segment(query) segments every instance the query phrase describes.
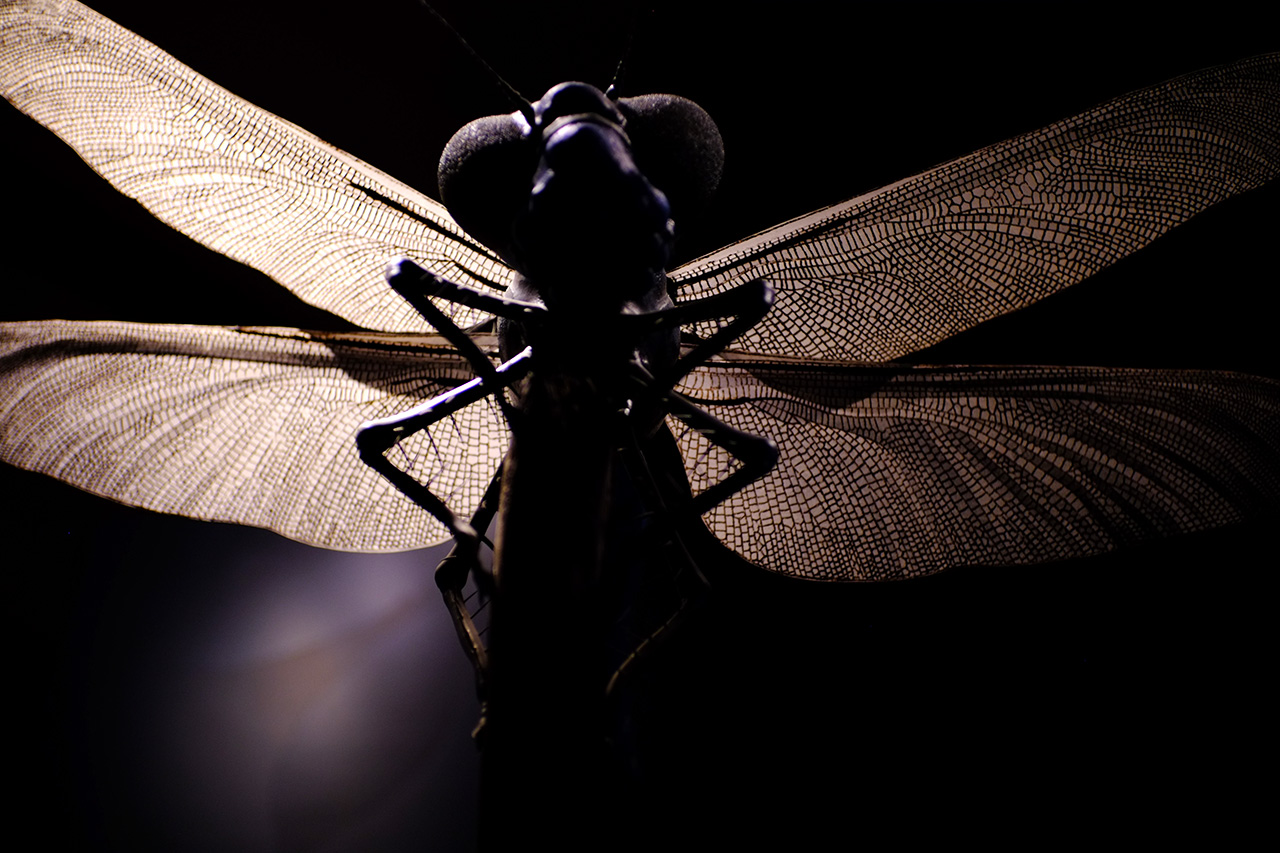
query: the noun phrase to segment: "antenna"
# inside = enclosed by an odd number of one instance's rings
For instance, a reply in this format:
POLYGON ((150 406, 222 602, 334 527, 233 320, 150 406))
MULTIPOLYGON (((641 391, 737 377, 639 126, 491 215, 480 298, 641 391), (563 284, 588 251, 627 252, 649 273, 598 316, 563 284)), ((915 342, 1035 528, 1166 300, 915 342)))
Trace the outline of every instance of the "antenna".
POLYGON ((624 76, 627 61, 630 57, 642 13, 652 14, 652 8, 642 8, 637 5, 633 5, 626 36, 626 40, 611 82, 605 92, 606 97, 613 102, 618 99, 624 76))
POLYGON ((457 31, 427 0, 419 0, 420 5, 430 13, 457 41, 462 48, 489 74, 506 96, 516 107, 531 127, 536 126, 536 117, 532 104, 500 75, 457 31))

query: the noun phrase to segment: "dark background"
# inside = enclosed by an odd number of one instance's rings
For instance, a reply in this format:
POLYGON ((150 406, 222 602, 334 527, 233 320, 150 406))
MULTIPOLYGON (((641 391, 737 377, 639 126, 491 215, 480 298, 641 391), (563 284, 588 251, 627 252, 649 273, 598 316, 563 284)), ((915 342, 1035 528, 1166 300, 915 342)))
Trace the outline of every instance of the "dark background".
MULTIPOLYGON (((1266 602, 1274 560, 1275 519, 1090 560, 1016 569, 964 568, 916 582, 877 586, 816 586, 712 566, 715 600, 658 664, 645 717, 656 793, 639 826, 668 828, 688 814, 691 839, 839 830, 841 839, 1055 836, 1073 832, 1229 834, 1244 829, 1263 798, 1247 779, 1269 756, 1274 634, 1266 602)), ((467 734, 476 714, 470 678, 430 579, 431 555, 355 556, 313 550, 262 532, 145 514, 6 467, 0 474, 6 548, 10 726, 20 798, 11 808, 44 835, 84 849, 468 849, 476 762, 467 734)), ((743 9, 712 16, 700 3, 662 4, 636 40, 629 91, 671 91, 697 100, 719 123, 729 154, 719 203, 684 258, 1180 73, 1275 48, 1242 5, 1212 3, 1200 16, 1115 18, 1115 4, 859 4, 840 14, 792 3, 767 16, 743 9)), ((509 110, 480 70, 409 0, 180 4, 104 2, 96 7, 228 88, 433 195, 437 153, 456 127, 479 115, 509 110)), ((0 112, 7 247, 4 319, 67 318, 319 326, 327 321, 268 281, 177 236, 105 185, 49 134, 8 108, 0 112)), ((1212 210, 1086 284, 940 348, 937 361, 1178 366, 1235 369, 1280 378, 1274 341, 1276 186, 1212 210)), ((624 10, 449 2, 437 8, 530 99, 563 78, 605 84, 625 38, 624 10)))

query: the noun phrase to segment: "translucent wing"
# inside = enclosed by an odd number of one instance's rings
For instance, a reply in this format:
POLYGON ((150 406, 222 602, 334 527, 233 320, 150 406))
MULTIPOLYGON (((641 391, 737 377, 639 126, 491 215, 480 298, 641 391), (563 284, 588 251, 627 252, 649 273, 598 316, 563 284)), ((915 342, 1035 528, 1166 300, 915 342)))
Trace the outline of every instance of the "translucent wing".
MULTIPOLYGON (((88 491, 129 504, 190 517, 264 527, 309 544, 350 551, 384 551, 423 547, 449 538, 443 527, 358 459, 354 437, 361 422, 402 411, 472 377, 472 370, 441 339, 398 335, 309 333, 296 330, 49 321, 0 325, 0 460, 54 476, 88 491)), ((506 425, 498 408, 480 402, 394 449, 401 463, 460 513, 476 507, 508 444, 506 425)))
MULTIPOLYGON (((268 274, 303 299, 363 327, 386 331, 421 331, 423 320, 385 285, 383 270, 388 261, 403 255, 459 283, 487 289, 503 289, 511 270, 457 227, 440 204, 301 129, 225 91, 138 36, 73 0, 17 0, 0 5, 0 88, 10 102, 61 137, 97 172, 164 222, 206 246, 268 274)), ((473 310, 441 304, 463 328, 485 318, 473 310)))
MULTIPOLYGON (((1228 373, 1045 367, 933 368, 802 366, 745 362, 709 364, 689 376, 682 391, 737 428, 773 437, 782 449, 778 469, 703 517, 720 540, 753 563, 787 574, 820 580, 881 580, 917 576, 964 564, 1019 564, 1092 555, 1127 543, 1234 522, 1280 501, 1280 382, 1228 373)), ((673 424, 696 493, 723 477, 730 461, 722 452, 673 424)))
POLYGON ((1191 74, 1120 98, 1078 116, 1007 141, 852 200, 791 221, 679 268, 671 276, 685 299, 706 296, 757 277, 765 277, 778 291, 778 301, 764 321, 742 337, 737 347, 745 352, 845 361, 887 361, 931 345, 980 322, 1027 305, 1086 278, 1220 200, 1267 182, 1280 171, 1280 53, 1191 74))

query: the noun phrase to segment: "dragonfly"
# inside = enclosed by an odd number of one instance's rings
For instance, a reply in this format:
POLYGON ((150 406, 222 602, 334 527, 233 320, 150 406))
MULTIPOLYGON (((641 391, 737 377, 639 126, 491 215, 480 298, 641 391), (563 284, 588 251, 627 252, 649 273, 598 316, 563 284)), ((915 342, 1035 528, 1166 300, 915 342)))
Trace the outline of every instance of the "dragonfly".
MULTIPOLYGON (((955 147, 950 150, 937 151, 925 154, 923 159, 912 165, 902 166, 898 158, 904 156, 902 152, 882 150, 865 158, 867 162, 861 165, 869 169, 890 169, 897 170, 880 178, 870 177, 865 185, 851 187, 847 184, 841 193, 830 195, 824 198, 818 198, 800 202, 794 207, 786 207, 786 202, 775 202, 763 205, 767 208, 773 207, 772 212, 767 210, 764 215, 776 220, 794 214, 802 213, 806 210, 824 203, 836 201, 853 194, 860 189, 866 189, 928 166, 952 156, 957 155, 1012 134, 1017 131, 1030 129, 1084 108, 1111 95, 1133 88, 1142 83, 1151 83, 1170 76, 1179 71, 1187 71, 1202 65, 1212 64, 1215 60, 1205 61, 1198 59, 1166 72, 1156 72, 1133 84, 1116 83, 1112 88, 1086 95, 1082 101, 1032 119, 1021 126, 1004 131, 998 130, 992 121, 991 131, 993 135, 980 139, 954 143, 955 147), (773 208, 774 203, 782 206, 773 208)), ((1185 363, 1201 366, 1219 366, 1240 369, 1246 369, 1251 372, 1274 375, 1274 371, 1267 367, 1268 353, 1262 348, 1257 349, 1242 357, 1239 353, 1248 346, 1247 341, 1235 339, 1248 339, 1256 336, 1240 333, 1240 323, 1259 322, 1256 312, 1254 317, 1238 317, 1240 304, 1251 305, 1251 291, 1246 287, 1240 296, 1233 300, 1229 299, 1223 293, 1223 302, 1237 302, 1226 313, 1228 317, 1228 324, 1233 331, 1229 334, 1224 334, 1215 341, 1215 346, 1206 347, 1214 352, 1196 352, 1189 361, 1186 354, 1188 345, 1187 336, 1160 334, 1155 336, 1155 341, 1143 340, 1138 343, 1130 343, 1135 349, 1129 351, 1142 353, 1139 359, 1151 358, 1153 364, 1175 365, 1185 363), (1158 347, 1171 345, 1175 348, 1162 357, 1158 347), (1235 347, 1234 356, 1230 354, 1232 350, 1231 346, 1220 346, 1223 344, 1230 344, 1235 347), (1167 340, 1174 337, 1172 344, 1167 340), (1238 360, 1232 362, 1233 357, 1238 360)), ((1052 339, 1051 329, 1056 326, 1065 331, 1063 336, 1069 340, 1073 337, 1072 330, 1080 328, 1083 321, 1097 322, 1098 303, 1106 304, 1108 312, 1114 310, 1112 300, 1117 298, 1110 283, 1098 286, 1106 288, 1102 295, 1093 294, 1095 299, 1091 307, 1087 306, 1078 310, 1075 320, 1064 319, 1060 313, 1067 310, 1057 306, 1048 316, 1042 312, 1037 322, 1036 318, 1020 318, 1036 330, 1027 334, 1037 338, 1044 337, 1052 339)), ((1134 297, 1134 301, 1138 307, 1130 316, 1129 321, 1116 321, 1120 334, 1115 337, 1136 337, 1131 326, 1151 323, 1148 312, 1151 307, 1150 302, 1165 301, 1164 294, 1168 292, 1169 285, 1162 283, 1176 277, 1179 271, 1175 270, 1172 274, 1166 271, 1162 272, 1160 276, 1162 284, 1153 291, 1148 291, 1145 296, 1134 297)), ((721 121, 723 130, 730 141, 731 158, 737 144, 736 134, 724 123, 723 112, 714 106, 714 98, 705 97, 695 92, 688 92, 703 104, 721 121)), ((1025 348, 1021 354, 994 360, 1013 361, 1037 361, 1071 363, 1090 362, 1096 355, 1090 356, 1086 355, 1083 359, 1078 356, 1069 356, 1065 358, 1045 357, 1027 357, 1025 348)), ((740 229, 726 239, 713 236, 709 239, 713 242, 707 248, 714 248, 715 241, 724 242, 735 237, 739 237, 757 227, 762 227, 773 223, 769 221, 756 220, 744 226, 740 223, 729 226, 719 223, 712 223, 713 233, 716 228, 734 227, 740 229)), ((1223 263, 1239 263, 1238 255, 1244 252, 1244 248, 1237 243, 1231 250, 1213 253, 1213 270, 1221 269, 1223 263), (1233 256, 1227 262, 1223 256, 1233 256)), ((1213 321, 1203 316, 1205 311, 1211 311, 1214 307, 1201 304, 1201 300, 1190 300, 1195 303, 1191 322, 1186 325, 1191 329, 1199 328, 1201 323, 1211 325, 1213 321)), ((1259 267, 1241 264, 1235 277, 1242 281, 1257 280, 1257 275, 1252 271, 1256 268, 1265 269, 1265 266, 1259 267)), ((29 316, 45 316, 66 315, 67 309, 59 297, 57 307, 28 315, 29 316)), ((758 109, 745 109, 741 110, 748 118, 744 123, 748 126, 759 123, 758 109)), ((343 141, 338 142, 345 148, 355 151, 368 159, 372 159, 382 165, 383 161, 377 160, 356 145, 343 141)), ((827 588, 823 593, 827 597, 840 600, 846 606, 849 602, 847 596, 827 588)), ((210 317, 212 322, 244 322, 246 318, 240 316, 210 317)), ((1022 340, 1018 344, 1024 347, 1029 343, 1033 346, 1049 347, 1052 352, 1053 341, 1036 340, 1029 342, 1022 340)), ((1092 580, 1098 580, 1097 576, 1088 567, 1072 566, 1070 571, 1076 573, 1082 572, 1092 580)), ((900 123, 902 119, 899 109, 889 113, 887 118, 883 120, 884 124, 900 123)), ((832 153, 828 158, 808 158, 811 159, 824 159, 831 164, 848 158, 846 153, 832 153)), ((839 182, 838 178, 833 179, 824 175, 825 180, 797 179, 796 183, 829 183, 833 180, 839 182)), ((109 316, 126 316, 114 310, 106 312, 100 310, 86 317, 109 316)), ((991 341, 974 343, 971 339, 968 344, 976 349, 970 351, 982 352, 982 346, 992 346, 991 341)), ((164 319, 172 321, 202 319, 194 316, 169 316, 156 319, 164 319)), ((207 288, 196 287, 196 291, 202 294, 210 294, 218 290, 221 284, 207 288)), ((1235 218, 1227 230, 1233 232, 1239 231, 1243 227, 1258 227, 1255 225, 1241 226, 1235 218)), ((1261 206, 1251 214, 1255 217, 1261 217, 1264 224, 1268 222, 1265 218, 1265 207, 1261 206)), ((1177 291, 1181 293, 1197 293, 1195 284, 1190 284, 1177 291)), ((1106 584, 1113 585, 1117 582, 1114 576, 1115 571, 1108 571, 1106 575, 1106 584)), ((726 211, 745 205, 740 202, 735 203, 730 195, 730 202, 726 203, 726 211)), ((1220 245, 1227 238, 1219 234, 1212 239, 1213 245, 1220 245)), ((974 126, 979 126, 990 117, 976 118, 971 119, 974 126)), ((146 25, 142 23, 135 24, 130 21, 129 26, 134 27, 145 33, 146 25)), ((944 579, 939 582, 946 585, 949 591, 954 592, 953 582, 944 579)), ((171 42, 152 35, 153 39, 169 48, 171 42)), ((1256 52, 1256 50, 1237 51, 1233 56, 1225 56, 1221 59, 1233 58, 1248 52, 1256 52)), ((253 318, 253 322, 275 322, 271 317, 253 318)), ((37 251, 32 254, 46 258, 58 256, 47 252, 42 253, 37 251)), ((197 307, 202 311, 210 307, 205 305, 206 299, 202 298, 195 301, 202 303, 197 307)), ((183 269, 184 281, 187 275, 196 275, 196 269, 183 269)), ((203 261, 194 262, 193 267, 216 263, 212 260, 203 261)), ((1142 559, 1157 561, 1161 558, 1150 557, 1152 552, 1146 551, 1142 559)), ((1001 338, 1012 333, 1005 332, 996 335, 997 346, 1002 343, 1001 338)), ((894 98, 902 98, 901 89, 894 88, 892 92, 894 98)), ((904 144, 900 139, 894 143, 890 143, 885 147, 890 148, 904 144)), ((1001 582, 1006 583, 1010 581, 1009 575, 1000 574, 1001 582)), ((1106 354, 1101 356, 1104 361, 1115 356, 1114 350, 1110 355, 1106 354)), ((531 90, 538 90, 539 83, 534 83, 527 86, 531 90)), ((868 61, 867 69, 876 69, 875 63, 868 61)), ((759 192, 756 188, 744 194, 750 196, 759 192)), ((39 245, 33 236, 27 243, 33 245, 39 245)), ((1249 220, 1250 215, 1240 214, 1239 219, 1249 220)), ((332 134, 322 131, 321 136, 333 138, 332 134)), ((1254 203, 1247 198, 1241 201, 1246 205, 1254 203)), ((1199 337, 1198 341, 1203 342, 1213 338, 1199 337)), ((846 102, 849 98, 848 92, 841 95, 846 102)), ((41 261, 40 269, 47 269, 46 263, 41 261)), ((127 295, 119 294, 118 299, 128 299, 127 295)), ((917 132, 914 136, 928 136, 923 132, 917 132)), ((298 321, 293 325, 306 325, 306 322, 298 321)), ((1257 338, 1265 340, 1265 336, 1258 333, 1257 338)), ((278 112, 287 112, 279 108, 272 106, 278 112)), ((1176 554, 1178 551, 1166 552, 1166 560, 1168 554, 1176 554)), ((391 169, 395 174, 408 174, 391 169)), ((251 96, 249 100, 265 100, 251 96)), ((973 105, 965 104, 965 109, 971 109, 973 105)), ((1258 541, 1264 541, 1262 534, 1259 534, 1258 541)), ((1007 102, 1002 110, 1009 111, 1007 102)), ((1100 77, 1105 76, 1101 71, 1096 71, 1100 77)), ((102 227, 100 221, 93 227, 102 227)), ((316 125, 303 121, 309 126, 313 127, 316 125)), ((1210 217, 1217 216, 1216 212, 1209 214, 1210 217)), ((935 76, 941 76, 940 72, 935 71, 935 76)), ((1069 294, 1068 299, 1074 298, 1074 294, 1069 294)), ((210 73, 216 79, 225 80, 210 73)), ((696 78, 697 74, 691 74, 690 78, 696 78)), ((1233 278, 1229 274, 1221 278, 1233 278)), ((100 288, 86 288, 90 290, 100 290, 100 288)), ((718 75, 712 82, 718 82, 718 75)), ((911 137, 911 133, 907 131, 906 136, 911 137)), ((776 142, 769 147, 776 148, 776 142)), ((1176 263, 1171 266, 1178 267, 1180 263, 1176 263)), ((1212 553, 1217 547, 1205 553, 1212 553)), ((1124 566, 1123 560, 1117 565, 1124 566)), ((460 120, 451 124, 461 124, 460 120)), ((767 173, 763 169, 757 173, 767 173)), ((573 76, 566 73, 560 76, 573 76)), ((674 85, 663 88, 676 88, 674 85)), ((158 264, 163 265, 163 261, 157 261, 158 264)), ((1110 563, 1107 565, 1114 566, 1118 564, 1110 563)), ((174 52, 178 52, 176 48, 171 48, 174 52)), ((1114 69, 1110 69, 1115 78, 1114 69)), ((760 132, 758 126, 754 132, 760 132)), ((985 358, 972 360, 990 360, 985 358)), ((243 310, 238 306, 234 306, 239 310, 243 310)), ((704 61, 712 62, 711 58, 704 61)), ((1243 242, 1248 243, 1247 237, 1243 242)), ((1205 346, 1204 342, 1198 345, 1205 346)), ((116 299, 116 294, 111 295, 116 299)), ((1206 334, 1201 330, 1201 335, 1206 334)), ((1059 579, 1063 576, 1058 574, 1059 579)), ((956 359, 962 361, 967 359, 956 359)))

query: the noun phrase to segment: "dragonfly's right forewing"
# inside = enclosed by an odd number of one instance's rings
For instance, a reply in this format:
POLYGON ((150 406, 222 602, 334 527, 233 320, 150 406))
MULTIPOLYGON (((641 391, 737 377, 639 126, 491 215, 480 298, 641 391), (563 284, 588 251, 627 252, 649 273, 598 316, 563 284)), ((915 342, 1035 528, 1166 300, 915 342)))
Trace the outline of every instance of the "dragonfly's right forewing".
MULTIPOLYGON (((128 504, 189 517, 264 527, 308 544, 349 551, 388 551, 423 547, 448 539, 447 531, 360 460, 353 437, 362 423, 402 411, 470 379, 472 370, 442 339, 368 333, 328 334, 273 328, 231 328, 123 323, 46 321, 0 325, 0 460, 50 475, 86 490, 128 504)), ((478 505, 508 443, 507 426, 496 404, 482 400, 393 448, 388 454, 463 516, 478 505)))
MULTIPOLYGON (((0 4, 0 90, 10 102, 61 137, 97 172, 168 225, 208 247, 266 273, 306 301, 365 328, 405 332, 421 331, 424 321, 384 283, 386 263, 404 255, 454 282, 501 293, 510 279, 510 269, 460 229, 437 202, 290 123, 247 102, 206 79, 150 43, 73 0, 10 0, 0 4)), ((464 329, 488 316, 451 303, 440 305, 464 329)))

